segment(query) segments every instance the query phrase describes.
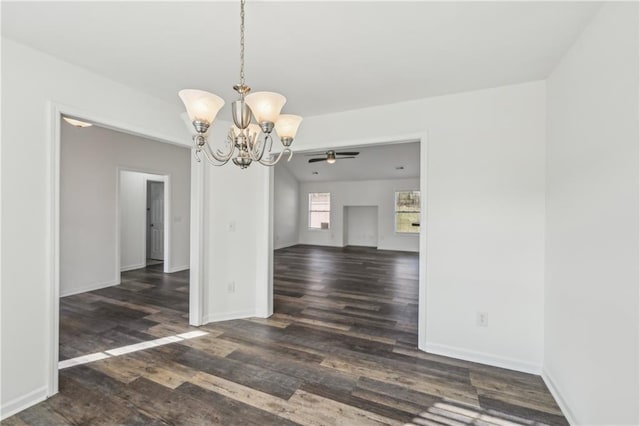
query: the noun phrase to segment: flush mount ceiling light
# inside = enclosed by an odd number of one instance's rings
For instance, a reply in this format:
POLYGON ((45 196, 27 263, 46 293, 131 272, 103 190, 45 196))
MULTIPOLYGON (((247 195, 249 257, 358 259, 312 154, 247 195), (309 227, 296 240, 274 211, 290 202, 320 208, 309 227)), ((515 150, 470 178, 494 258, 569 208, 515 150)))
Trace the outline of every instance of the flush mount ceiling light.
POLYGON ((63 116, 63 120, 64 120, 71 125, 75 127, 82 128, 90 127, 94 124, 74 119, 69 117, 63 116))
POLYGON ((240 82, 233 87, 240 97, 232 103, 232 116, 234 124, 228 132, 226 148, 213 150, 209 145, 206 135, 217 114, 224 104, 224 100, 217 95, 201 90, 190 89, 180 90, 179 95, 185 106, 190 120, 197 133, 194 136, 196 160, 200 161, 200 152, 204 153, 206 159, 213 165, 222 166, 232 159, 233 163, 243 169, 247 168, 254 161, 267 166, 273 166, 287 153, 289 161, 293 154, 290 148, 303 117, 280 113, 287 99, 278 93, 268 92, 257 92, 250 94, 251 88, 245 85, 244 64, 245 0, 240 1, 240 82), (275 128, 284 149, 275 157, 271 154, 272 144, 272 132, 275 128), (250 123, 254 117, 257 124, 250 123), (265 135, 259 139, 260 133, 265 135))

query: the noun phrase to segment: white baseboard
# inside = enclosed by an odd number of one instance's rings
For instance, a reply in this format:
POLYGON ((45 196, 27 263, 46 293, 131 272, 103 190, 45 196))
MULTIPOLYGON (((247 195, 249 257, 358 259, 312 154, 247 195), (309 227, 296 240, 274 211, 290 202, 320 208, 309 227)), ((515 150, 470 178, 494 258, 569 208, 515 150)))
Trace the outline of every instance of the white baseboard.
POLYGON ((476 351, 428 342, 424 346, 424 350, 430 353, 488 365, 532 374, 540 375, 542 370, 540 365, 533 363, 476 351))
POLYGON ((388 246, 380 245, 376 248, 379 250, 390 251, 408 252, 415 253, 419 253, 419 249, 403 248, 399 248, 395 246, 388 246))
POLYGON ((261 309, 257 309, 253 316, 259 318, 263 318, 265 319, 271 317, 273 314, 273 310, 270 311, 272 312, 268 312, 266 311, 261 309))
POLYGON ((204 315, 203 320, 203 325, 211 322, 216 322, 248 318, 256 316, 256 315, 254 310, 247 310, 243 311, 238 311, 216 314, 210 314, 204 315))
POLYGON ((120 271, 123 272, 139 269, 145 268, 147 264, 143 263, 141 264, 133 265, 121 267, 120 271))
POLYGON ((279 243, 274 246, 274 250, 276 250, 289 247, 294 246, 298 244, 297 242, 285 242, 283 243, 279 243))
POLYGON ((165 272, 169 273, 173 273, 182 271, 190 269, 190 265, 188 264, 186 265, 184 265, 176 267, 171 267, 165 272))
POLYGON ((40 388, 12 400, 3 405, 0 410, 0 420, 4 420, 9 417, 40 402, 45 400, 47 397, 47 386, 40 388))
POLYGON ((308 246, 327 247, 332 247, 343 248, 344 246, 345 245, 339 244, 330 243, 324 244, 325 243, 305 242, 300 242, 296 244, 299 245, 308 246))
POLYGON ((569 407, 565 399, 549 373, 544 367, 541 375, 547 387, 551 393, 561 410, 570 425, 577 425, 578 423, 572 411, 569 407))
POLYGON ((87 292, 109 287, 119 285, 120 283, 120 279, 116 279, 118 280, 89 285, 85 287, 72 289, 63 291, 60 292, 60 297, 64 297, 73 295, 87 292))

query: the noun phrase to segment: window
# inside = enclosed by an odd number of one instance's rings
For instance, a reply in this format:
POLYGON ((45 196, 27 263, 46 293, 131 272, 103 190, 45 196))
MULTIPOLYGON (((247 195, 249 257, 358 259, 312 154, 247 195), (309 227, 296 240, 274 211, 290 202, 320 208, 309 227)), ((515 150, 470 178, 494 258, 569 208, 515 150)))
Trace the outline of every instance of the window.
POLYGON ((309 229, 329 229, 330 221, 330 193, 309 193, 309 229))
POLYGON ((420 233, 420 191, 399 191, 395 193, 395 229, 397 233, 420 233))

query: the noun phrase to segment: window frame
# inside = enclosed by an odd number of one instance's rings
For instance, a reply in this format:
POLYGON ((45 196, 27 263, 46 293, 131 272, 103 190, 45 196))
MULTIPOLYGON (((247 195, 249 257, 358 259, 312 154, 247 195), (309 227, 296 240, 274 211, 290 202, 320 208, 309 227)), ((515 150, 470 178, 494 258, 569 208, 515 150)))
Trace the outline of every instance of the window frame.
POLYGON ((315 231, 329 231, 331 228, 331 192, 308 192, 308 206, 307 210, 308 214, 308 230, 315 231), (329 205, 328 210, 312 210, 312 203, 311 198, 313 194, 324 194, 328 195, 329 205), (325 213, 325 212, 329 213, 329 220, 327 228, 315 227, 311 227, 311 218, 313 212, 325 213))
POLYGON ((409 192, 417 192, 421 198, 421 191, 418 189, 407 189, 405 190, 394 190, 394 233, 397 235, 407 235, 412 236, 419 235, 421 230, 422 223, 415 231, 398 231, 398 213, 417 213, 421 218, 421 210, 422 206, 420 197, 420 204, 417 210, 413 211, 398 211, 398 197, 400 193, 409 192))

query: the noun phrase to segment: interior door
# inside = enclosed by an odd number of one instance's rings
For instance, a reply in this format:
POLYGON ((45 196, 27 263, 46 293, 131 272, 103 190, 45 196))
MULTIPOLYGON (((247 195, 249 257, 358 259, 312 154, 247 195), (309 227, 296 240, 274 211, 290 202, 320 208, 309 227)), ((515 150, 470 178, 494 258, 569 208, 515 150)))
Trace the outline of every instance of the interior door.
POLYGON ((148 251, 150 259, 159 260, 164 260, 164 182, 147 181, 148 217, 148 232, 149 236, 148 240, 150 246, 148 251))

